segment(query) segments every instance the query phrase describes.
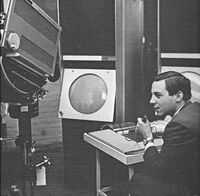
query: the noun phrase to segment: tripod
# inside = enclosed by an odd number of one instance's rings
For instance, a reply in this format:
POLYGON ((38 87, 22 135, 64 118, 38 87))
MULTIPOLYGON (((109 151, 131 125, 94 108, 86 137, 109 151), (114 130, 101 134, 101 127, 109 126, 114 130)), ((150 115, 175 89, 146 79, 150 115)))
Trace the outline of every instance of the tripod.
MULTIPOLYGON (((27 105, 10 105, 9 108, 10 117, 13 118, 18 119, 19 135, 15 141, 17 146, 19 146, 20 150, 20 168, 21 166, 20 174, 21 180, 20 184, 21 190, 21 195, 24 196, 34 196, 34 189, 36 185, 36 168, 44 166, 50 165, 49 159, 45 156, 42 162, 35 165, 32 164, 31 157, 35 150, 35 142, 32 141, 31 122, 31 118, 38 116, 39 114, 38 102, 35 102, 35 103, 27 105)), ((15 195, 17 194, 12 194, 15 195)))

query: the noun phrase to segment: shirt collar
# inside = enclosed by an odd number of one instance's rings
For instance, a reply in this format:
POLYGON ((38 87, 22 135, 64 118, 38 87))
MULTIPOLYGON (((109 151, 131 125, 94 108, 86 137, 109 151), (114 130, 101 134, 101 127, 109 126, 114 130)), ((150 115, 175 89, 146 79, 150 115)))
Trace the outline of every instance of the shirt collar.
POLYGON ((178 114, 178 113, 186 104, 190 102, 191 101, 188 101, 186 102, 178 108, 176 112, 174 113, 173 117, 178 114))

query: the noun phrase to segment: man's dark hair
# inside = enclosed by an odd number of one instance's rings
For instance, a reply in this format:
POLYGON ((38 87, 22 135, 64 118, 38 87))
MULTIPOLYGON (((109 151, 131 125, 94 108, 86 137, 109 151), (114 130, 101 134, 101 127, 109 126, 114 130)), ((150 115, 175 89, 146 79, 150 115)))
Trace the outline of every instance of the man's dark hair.
POLYGON ((159 75, 155 76, 154 81, 156 81, 165 80, 166 88, 166 89, 169 93, 170 96, 174 95, 180 91, 184 92, 183 93, 183 99, 184 101, 188 101, 191 97, 191 84, 189 79, 184 76, 180 73, 173 71, 169 71, 161 73, 159 75))

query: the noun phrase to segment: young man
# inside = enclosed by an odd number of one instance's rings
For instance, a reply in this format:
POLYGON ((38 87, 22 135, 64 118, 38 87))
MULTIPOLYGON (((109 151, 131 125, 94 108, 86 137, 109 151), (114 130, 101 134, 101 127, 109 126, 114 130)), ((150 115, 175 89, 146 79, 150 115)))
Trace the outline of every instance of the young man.
POLYGON ((181 74, 173 71, 168 72, 162 73, 155 77, 154 81, 153 81, 151 90, 152 96, 150 102, 153 106, 156 115, 160 116, 164 116, 168 115, 172 116, 172 120, 167 125, 162 136, 164 142, 161 150, 159 153, 154 144, 152 132, 149 121, 143 122, 141 118, 138 118, 137 126, 137 130, 143 135, 145 148, 144 158, 145 170, 144 174, 138 174, 134 175, 130 182, 130 192, 136 195, 158 196, 173 195, 200 195, 199 186, 199 165, 200 125, 200 103, 195 102, 195 103, 190 102, 191 94, 190 80, 186 78, 181 74))

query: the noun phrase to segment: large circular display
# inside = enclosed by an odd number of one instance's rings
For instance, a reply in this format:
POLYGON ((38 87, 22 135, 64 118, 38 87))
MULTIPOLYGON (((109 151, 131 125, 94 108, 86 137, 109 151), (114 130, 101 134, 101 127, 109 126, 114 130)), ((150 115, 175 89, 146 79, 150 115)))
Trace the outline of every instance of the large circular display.
POLYGON ((83 114, 91 114, 98 111, 104 104, 106 101, 108 95, 107 88, 106 84, 102 78, 94 74, 85 74, 80 76, 75 80, 74 80, 69 89, 69 100, 73 108, 77 111, 83 114))

